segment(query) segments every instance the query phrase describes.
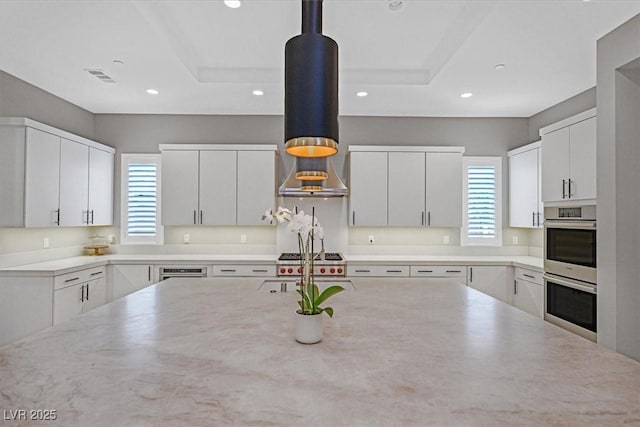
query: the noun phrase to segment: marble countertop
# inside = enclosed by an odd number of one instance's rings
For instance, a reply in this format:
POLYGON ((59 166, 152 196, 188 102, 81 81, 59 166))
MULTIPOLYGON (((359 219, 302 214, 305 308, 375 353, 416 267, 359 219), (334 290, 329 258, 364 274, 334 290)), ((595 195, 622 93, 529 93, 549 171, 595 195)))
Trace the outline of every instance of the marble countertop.
MULTIPOLYGON (((42 425, 81 426, 233 425, 246 426, 401 426, 450 425, 461 426, 620 425, 640 422, 640 364, 467 287, 443 282, 421 283, 411 279, 353 279, 357 291, 345 291, 329 301, 336 312, 333 319, 325 318, 324 341, 314 345, 297 344, 292 337, 296 294, 259 292, 260 279, 169 279, 18 342, 0 348, 0 407, 6 411, 47 409, 56 411, 57 420, 42 425)), ((5 419, 3 426, 22 425, 5 419)))
MULTIPOLYGON (((130 255, 113 254, 98 256, 79 256, 5 268, 0 269, 0 275, 59 275, 87 268, 96 267, 109 264, 144 263, 157 264, 168 263, 200 264, 221 263, 244 264, 271 264, 276 262, 278 255, 272 254, 234 254, 230 255, 216 254, 142 254, 130 255)), ((529 256, 425 256, 403 255, 344 255, 347 263, 361 264, 366 263, 404 264, 477 265, 511 265, 543 271, 543 259, 529 256)))

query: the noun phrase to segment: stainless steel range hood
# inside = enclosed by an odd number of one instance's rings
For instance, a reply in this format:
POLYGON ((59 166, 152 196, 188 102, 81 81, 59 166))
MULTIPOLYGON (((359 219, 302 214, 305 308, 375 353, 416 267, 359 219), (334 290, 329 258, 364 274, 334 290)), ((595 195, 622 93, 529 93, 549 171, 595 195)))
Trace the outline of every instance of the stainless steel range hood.
POLYGON ((321 191, 310 192, 301 190, 300 180, 296 178, 298 158, 295 158, 294 166, 282 185, 279 188, 279 196, 288 197, 345 197, 348 193, 348 189, 337 174, 332 162, 329 158, 324 158, 327 162, 326 166, 327 178, 323 182, 321 191))

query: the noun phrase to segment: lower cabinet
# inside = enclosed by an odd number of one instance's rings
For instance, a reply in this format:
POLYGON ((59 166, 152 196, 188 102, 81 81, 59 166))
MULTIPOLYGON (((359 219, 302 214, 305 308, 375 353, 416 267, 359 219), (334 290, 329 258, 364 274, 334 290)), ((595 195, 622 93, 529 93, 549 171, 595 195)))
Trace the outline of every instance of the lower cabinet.
POLYGON ((544 314, 544 285, 542 273, 516 267, 515 270, 513 285, 513 304, 514 306, 539 318, 543 318, 544 314))
POLYGON ((406 265, 353 265, 347 264, 347 276, 350 277, 410 277, 410 266, 406 265))
POLYGON ((53 305, 53 324, 55 325, 68 320, 80 314, 91 310, 107 303, 107 285, 104 266, 97 269, 90 269, 58 276, 54 280, 53 305))
POLYGON ((477 290, 500 300, 504 302, 508 302, 508 297, 507 286, 510 267, 504 266, 469 266, 467 274, 467 285, 477 290))
POLYGON ((28 336, 52 326, 53 290, 51 277, 15 276, 1 276, 0 281, 0 346, 28 336))
POLYGON ((112 264, 110 267, 111 300, 120 298, 155 283, 155 275, 154 266, 149 264, 112 264))
POLYGON ((237 277, 272 277, 276 276, 276 268, 274 264, 266 265, 250 265, 214 265, 212 276, 237 277))

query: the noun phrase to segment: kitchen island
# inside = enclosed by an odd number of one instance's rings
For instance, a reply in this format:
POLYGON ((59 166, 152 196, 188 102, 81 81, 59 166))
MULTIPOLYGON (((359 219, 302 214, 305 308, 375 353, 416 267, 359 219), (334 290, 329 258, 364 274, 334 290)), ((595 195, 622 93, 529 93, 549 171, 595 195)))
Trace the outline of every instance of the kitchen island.
POLYGON ((334 319, 325 318, 325 338, 317 345, 301 345, 292 338, 296 294, 258 291, 261 279, 172 279, 147 288, 20 341, 0 348, 0 409, 3 425, 30 425, 31 421, 11 420, 20 411, 55 410, 56 422, 42 421, 41 425, 120 426, 320 425, 324 426, 491 425, 614 425, 640 423, 640 363, 570 333, 465 286, 459 284, 426 282, 420 279, 353 279, 357 291, 346 291, 329 300, 335 311, 334 319))

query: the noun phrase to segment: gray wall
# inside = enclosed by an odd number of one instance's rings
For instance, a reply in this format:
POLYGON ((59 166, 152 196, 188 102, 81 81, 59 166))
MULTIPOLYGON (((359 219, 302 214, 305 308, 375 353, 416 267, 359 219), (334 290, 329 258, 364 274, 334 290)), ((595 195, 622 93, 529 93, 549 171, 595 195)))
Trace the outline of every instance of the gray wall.
POLYGON ((546 109, 534 115, 529 118, 528 133, 528 141, 532 142, 540 139, 539 133, 539 129, 548 125, 572 116, 579 113, 590 109, 596 107, 596 87, 593 87, 560 103, 546 109))
POLYGON ((640 59, 640 14, 597 41, 597 102, 598 106, 597 131, 598 238, 597 242, 598 264, 598 342, 640 361, 640 262, 640 228, 638 220, 640 216, 640 193, 637 188, 640 181, 640 86, 618 69, 640 59))
POLYGON ((0 117, 26 117, 67 131, 90 139, 94 139, 94 115, 90 112, 0 70, 0 117))

